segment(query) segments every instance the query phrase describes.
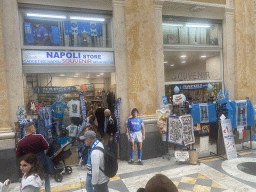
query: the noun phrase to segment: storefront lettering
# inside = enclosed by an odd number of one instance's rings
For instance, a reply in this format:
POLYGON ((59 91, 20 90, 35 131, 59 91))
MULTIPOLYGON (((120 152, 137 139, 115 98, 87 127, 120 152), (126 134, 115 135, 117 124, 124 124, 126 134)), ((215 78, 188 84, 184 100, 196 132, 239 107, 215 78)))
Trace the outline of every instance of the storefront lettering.
POLYGON ((182 72, 178 73, 179 74, 173 76, 173 80, 193 80, 202 79, 200 80, 210 79, 210 72, 185 72, 183 73, 182 72))
POLYGON ((64 58, 62 57, 71 58, 81 58, 80 53, 78 53, 72 52, 74 53, 68 52, 46 52, 46 57, 49 58, 64 58))

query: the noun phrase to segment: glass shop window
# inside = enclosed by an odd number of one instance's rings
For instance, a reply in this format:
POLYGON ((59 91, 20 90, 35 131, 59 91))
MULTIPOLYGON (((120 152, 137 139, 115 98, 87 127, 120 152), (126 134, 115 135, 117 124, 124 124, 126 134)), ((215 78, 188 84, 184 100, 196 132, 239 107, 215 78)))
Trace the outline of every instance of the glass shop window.
POLYGON ((204 45, 215 46, 219 45, 219 28, 220 28, 218 24, 208 24, 186 23, 175 23, 163 22, 162 26, 163 28, 163 32, 164 44, 166 45, 170 44, 185 45, 204 45))
POLYGON ((97 16, 80 15, 78 16, 72 13, 66 14, 49 14, 30 12, 23 12, 24 45, 37 46, 54 46, 77 47, 89 47, 110 48, 112 47, 111 30, 111 18, 106 16, 97 15, 97 16))

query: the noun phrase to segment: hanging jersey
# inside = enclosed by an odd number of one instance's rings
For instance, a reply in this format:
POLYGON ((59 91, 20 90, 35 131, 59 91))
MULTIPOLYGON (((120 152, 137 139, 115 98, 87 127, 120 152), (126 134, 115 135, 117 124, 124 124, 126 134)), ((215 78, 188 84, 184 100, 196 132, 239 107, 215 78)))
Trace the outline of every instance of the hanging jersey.
POLYGON ((38 104, 34 104, 35 109, 35 113, 38 113, 38 111, 42 106, 42 104, 40 103, 36 103, 38 104))
POLYGON ((39 113, 42 119, 44 120, 45 124, 45 128, 50 128, 52 127, 52 123, 51 108, 49 107, 44 107, 39 109, 39 113))
POLYGON ((216 110, 216 105, 213 103, 202 104, 204 103, 200 104, 192 104, 191 114, 193 118, 193 124, 204 123, 212 122, 216 122, 217 121, 216 110))
POLYGON ((66 128, 69 132, 69 137, 76 137, 77 135, 77 131, 78 127, 75 125, 70 125, 66 128))
POLYGON ((72 100, 68 102, 67 105, 69 109, 69 117, 80 117, 80 101, 76 100, 72 100))
POLYGON ((55 114, 55 118, 63 118, 64 116, 64 109, 67 108, 67 105, 65 104, 61 101, 59 101, 55 102, 52 106, 51 104, 51 109, 53 109, 55 114))
POLYGON ((34 40, 36 41, 43 42, 43 41, 45 38, 46 37, 50 36, 49 35, 48 31, 45 27, 41 26, 40 28, 33 28, 33 32, 34 40))
POLYGON ((127 124, 130 128, 130 132, 137 132, 141 131, 141 126, 143 125, 143 121, 142 118, 138 117, 134 118, 135 117, 131 117, 130 119, 129 117, 127 124))

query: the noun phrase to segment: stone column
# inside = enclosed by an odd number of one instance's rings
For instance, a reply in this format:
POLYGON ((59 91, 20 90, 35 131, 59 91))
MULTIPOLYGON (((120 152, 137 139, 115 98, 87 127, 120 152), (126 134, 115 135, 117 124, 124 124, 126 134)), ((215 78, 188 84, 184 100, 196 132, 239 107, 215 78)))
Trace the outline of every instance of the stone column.
MULTIPOLYGON (((8 178, 12 180, 12 182, 18 182, 18 166, 16 166, 15 139, 14 140, 15 135, 10 125, 13 118, 9 116, 12 115, 10 107, 15 101, 10 100, 10 96, 9 91, 10 86, 17 86, 13 84, 9 84, 10 78, 13 81, 18 81, 13 74, 8 71, 16 71, 15 65, 10 67, 9 64, 12 63, 16 64, 17 60, 20 65, 21 59, 16 55, 20 55, 20 48, 18 42, 18 48, 16 45, 12 47, 8 46, 13 39, 19 37, 19 27, 18 23, 14 20, 18 20, 18 16, 13 18, 13 12, 18 13, 17 0, 4 0, 0 2, 0 78, 0 117, 0 177, 0 181, 5 180, 8 178), (15 37, 11 36, 16 29, 17 32, 15 37)), ((22 85, 18 88, 23 92, 23 87, 22 85)), ((20 81, 22 82, 22 78, 20 81)))
POLYGON ((126 40, 125 19, 125 15, 124 0, 114 0, 112 1, 113 5, 113 22, 114 46, 115 52, 116 80, 117 84, 116 85, 116 98, 121 98, 121 107, 120 111, 121 117, 120 116, 121 129, 121 133, 122 133, 126 132, 126 128, 125 123, 129 115, 128 93, 127 76, 127 72, 126 51, 127 53, 126 44, 126 40))
POLYGON ((154 20, 155 28, 156 54, 155 58, 156 60, 156 71, 157 91, 157 102, 158 106, 162 104, 163 104, 162 97, 163 96, 165 95, 165 88, 164 81, 165 83, 164 74, 164 60, 163 45, 163 41, 162 22, 162 3, 157 3, 156 1, 156 5, 154 7, 154 13, 155 11, 154 20))
POLYGON ((234 32, 235 34, 234 25, 234 9, 228 7, 225 11, 225 16, 223 24, 223 50, 224 70, 224 87, 228 89, 230 99, 234 100, 236 99, 235 94, 235 46, 234 32))
POLYGON ((125 2, 125 10, 127 45, 127 73, 128 85, 129 103, 130 109, 136 107, 139 111, 141 115, 154 115, 157 108, 157 95, 156 60, 156 46, 155 33, 154 12, 155 14, 153 0, 129 0, 125 2))
POLYGON ((3 11, 2 9, 3 17, 3 32, 5 52, 6 64, 7 82, 8 92, 9 106, 10 124, 14 129, 14 124, 17 120, 16 114, 18 107, 24 105, 24 93, 23 89, 22 68, 21 54, 20 37, 20 27, 19 22, 18 11, 18 7, 17 0, 3 0, 3 11))
POLYGON ((255 2, 250 0, 244 0, 242 1, 238 0, 234 0, 235 16, 235 32, 236 52, 235 56, 236 62, 236 99, 244 99, 247 97, 249 97, 254 105, 256 105, 256 96, 255 98, 256 91, 255 86, 256 78, 255 73, 256 75, 255 58, 255 30, 254 11, 254 7, 255 2))

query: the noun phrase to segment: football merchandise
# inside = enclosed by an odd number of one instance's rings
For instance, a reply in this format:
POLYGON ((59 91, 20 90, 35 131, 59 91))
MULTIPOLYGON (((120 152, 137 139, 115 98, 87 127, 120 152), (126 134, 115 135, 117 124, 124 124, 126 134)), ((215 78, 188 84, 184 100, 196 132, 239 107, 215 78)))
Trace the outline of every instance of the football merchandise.
POLYGON ((45 124, 45 128, 50 128, 52 127, 52 123, 51 108, 49 107, 42 107, 44 108, 40 108, 39 111, 38 111, 42 119, 44 120, 45 124))
POLYGON ((80 117, 80 101, 78 100, 72 100, 68 102, 67 105, 69 109, 69 117, 80 117))

